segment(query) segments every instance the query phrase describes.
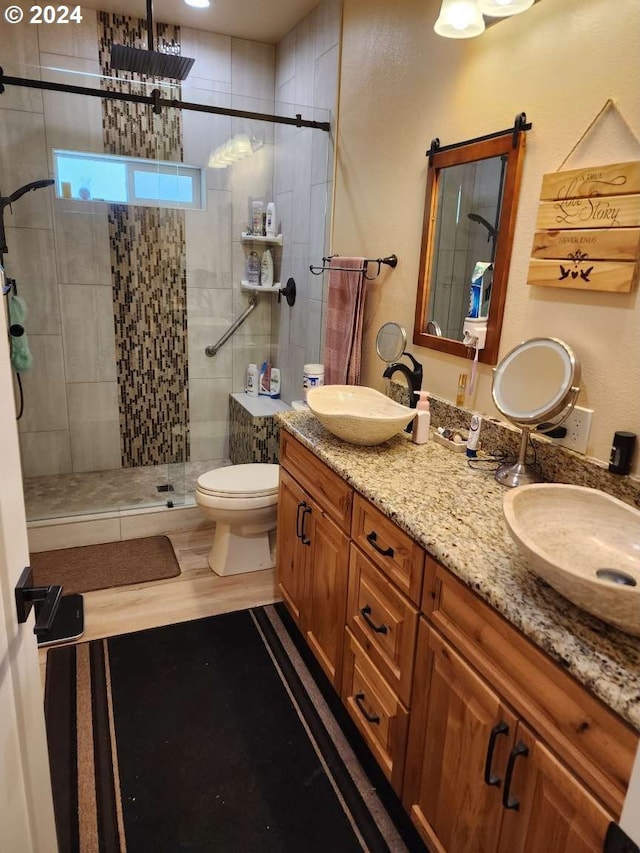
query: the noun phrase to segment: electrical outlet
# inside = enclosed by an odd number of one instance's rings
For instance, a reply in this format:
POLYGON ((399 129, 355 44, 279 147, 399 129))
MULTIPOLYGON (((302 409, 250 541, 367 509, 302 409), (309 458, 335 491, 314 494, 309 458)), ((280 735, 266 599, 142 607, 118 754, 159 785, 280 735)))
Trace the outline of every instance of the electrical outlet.
POLYGON ((586 453, 591 425, 593 410, 575 406, 571 413, 562 425, 567 431, 567 435, 563 438, 551 439, 556 443, 580 453, 586 453))

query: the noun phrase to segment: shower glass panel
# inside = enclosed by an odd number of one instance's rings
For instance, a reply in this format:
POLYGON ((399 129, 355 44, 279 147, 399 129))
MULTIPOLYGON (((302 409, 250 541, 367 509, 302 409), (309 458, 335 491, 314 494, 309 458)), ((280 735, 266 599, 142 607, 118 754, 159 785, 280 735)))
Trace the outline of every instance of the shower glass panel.
MULTIPOLYGON (((33 368, 22 375, 25 404, 19 428, 28 520, 192 504, 196 478, 205 471, 229 463, 229 395, 243 392, 247 364, 268 361, 281 368, 282 400, 300 398, 303 363, 320 360, 324 281, 308 272, 327 252, 333 154, 329 132, 245 118, 166 108, 157 116, 148 106, 65 93, 14 89, 9 102, 0 101, 0 119, 6 102, 13 121, 0 121, 0 173, 3 195, 29 180, 55 178, 53 150, 117 155, 144 160, 136 178, 138 196, 168 193, 164 181, 179 178, 178 163, 202 169, 201 204, 179 198, 174 206, 113 204, 96 199, 90 171, 82 177, 82 194, 65 197, 61 184, 27 194, 6 217, 8 250, 5 265, 29 311, 26 327, 34 359, 33 368), (252 295, 243 286, 248 252, 273 252, 275 282, 295 278, 298 296, 292 309, 274 293, 259 293, 257 308, 212 359, 204 354, 245 310, 252 295), (281 243, 255 245, 246 237, 252 200, 275 201, 281 243), (166 165, 176 162, 175 176, 166 165)), ((162 97, 238 110, 330 121, 331 112, 273 99, 274 81, 255 74, 256 94, 251 96, 197 77, 179 87, 162 87, 162 97)), ((146 94, 157 85, 101 78, 102 45, 92 74, 62 70, 78 66, 72 57, 55 54, 55 71, 42 58, 39 68, 14 65, 6 73, 88 87, 118 87, 124 92, 146 94)))

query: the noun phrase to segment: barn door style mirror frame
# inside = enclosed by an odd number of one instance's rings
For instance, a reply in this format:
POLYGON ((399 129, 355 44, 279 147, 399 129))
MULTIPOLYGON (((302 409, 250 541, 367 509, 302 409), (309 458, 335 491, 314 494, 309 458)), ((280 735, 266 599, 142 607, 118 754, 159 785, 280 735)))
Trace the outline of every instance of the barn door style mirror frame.
POLYGON ((427 154, 429 160, 413 342, 417 345, 464 357, 470 352, 463 342, 462 326, 469 309, 472 273, 477 262, 484 262, 488 268, 485 280, 485 290, 479 312, 487 321, 486 343, 479 355, 479 361, 493 365, 497 363, 522 168, 524 158, 526 133, 532 126, 523 112, 516 117, 512 128, 456 144, 441 146, 439 139, 434 139, 427 154))

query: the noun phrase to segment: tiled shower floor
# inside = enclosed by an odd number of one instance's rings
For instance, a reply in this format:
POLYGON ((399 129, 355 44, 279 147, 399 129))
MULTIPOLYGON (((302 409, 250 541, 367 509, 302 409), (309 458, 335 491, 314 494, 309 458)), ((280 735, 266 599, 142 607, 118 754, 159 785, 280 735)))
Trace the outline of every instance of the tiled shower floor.
POLYGON ((53 475, 25 478, 24 491, 27 517, 28 521, 163 505, 170 499, 177 507, 186 503, 192 504, 196 480, 205 471, 231 464, 227 459, 215 459, 168 466, 164 465, 70 474, 53 475), (159 492, 158 487, 170 482, 175 490, 159 492))

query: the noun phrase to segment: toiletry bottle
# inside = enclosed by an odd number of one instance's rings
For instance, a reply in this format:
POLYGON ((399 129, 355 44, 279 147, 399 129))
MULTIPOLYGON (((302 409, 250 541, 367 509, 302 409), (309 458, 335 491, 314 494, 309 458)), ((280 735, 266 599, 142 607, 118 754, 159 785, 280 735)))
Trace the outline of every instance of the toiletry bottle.
POLYGON ((265 361, 262 365, 259 375, 259 395, 269 395, 270 391, 270 384, 271 366, 269 362, 265 361))
POLYGON ((457 393, 456 400, 456 406, 460 407, 464 406, 465 399, 466 393, 467 377, 467 373, 460 373, 458 379, 457 393))
POLYGON ((482 417, 479 415, 474 413, 471 418, 466 453, 467 457, 473 458, 477 456, 477 449, 480 430, 482 421, 482 417))
POLYGON ((281 378, 279 368, 273 367, 271 370, 270 395, 271 397, 276 399, 280 397, 281 378))
POLYGON ((417 444, 423 444, 429 440, 430 414, 430 405, 428 397, 428 392, 422 391, 416 391, 415 394, 419 397, 416 407, 416 415, 413 422, 412 437, 412 441, 417 444))
POLYGON ((254 236, 263 236, 264 234, 263 230, 264 212, 264 202, 260 200, 254 200, 252 203, 252 232, 254 236))
POLYGON ((270 238, 275 238, 277 234, 276 208, 274 202, 269 202, 266 209, 266 236, 270 238))
POLYGON ((261 262, 260 273, 260 284, 265 287, 272 287, 273 283, 273 273, 274 269, 272 253, 268 248, 263 253, 261 262))
POLYGON ((246 375, 246 392, 249 396, 258 397, 258 391, 259 377, 257 365, 254 363, 250 363, 248 367, 246 375))
POLYGON ((246 279, 249 284, 258 285, 260 282, 260 259, 256 251, 252 251, 247 255, 246 270, 246 279))

